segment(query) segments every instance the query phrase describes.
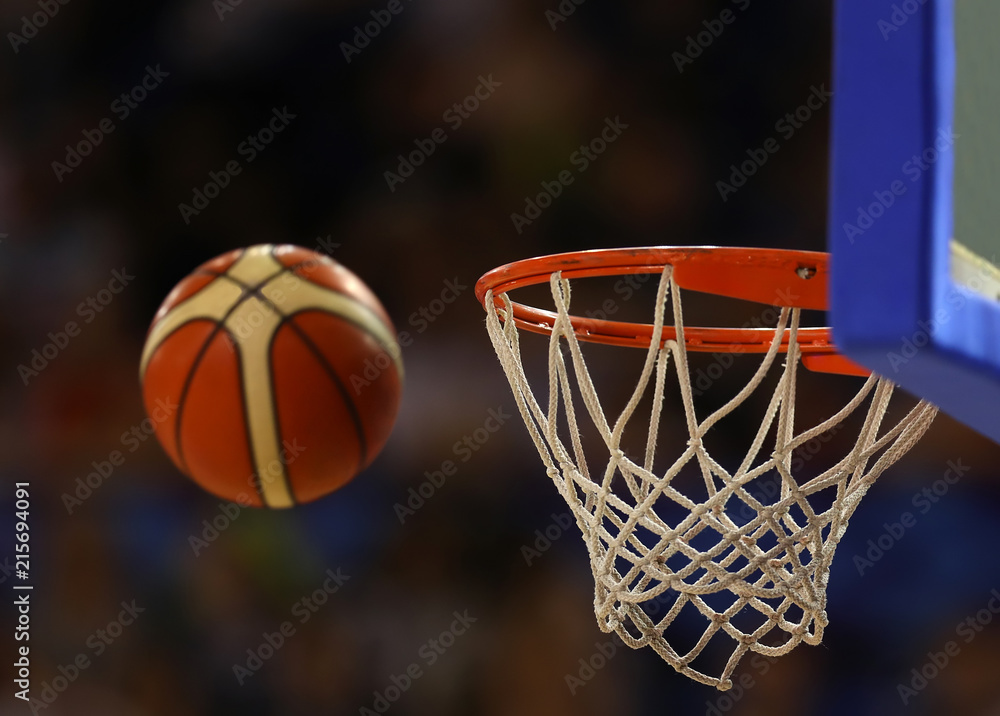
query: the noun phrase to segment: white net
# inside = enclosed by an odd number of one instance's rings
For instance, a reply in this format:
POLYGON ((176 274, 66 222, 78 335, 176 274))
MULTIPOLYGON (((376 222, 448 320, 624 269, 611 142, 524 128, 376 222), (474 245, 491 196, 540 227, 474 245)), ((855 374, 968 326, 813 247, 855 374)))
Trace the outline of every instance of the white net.
MULTIPOLYGON (((511 301, 502 293, 505 309, 488 310, 487 327, 528 429, 554 483, 570 507, 587 544, 595 585, 595 611, 601 630, 617 633, 632 648, 650 646, 679 673, 725 691, 740 659, 750 651, 772 657, 785 654, 800 643, 819 644, 826 624, 826 590, 831 560, 853 512, 872 483, 915 444, 931 424, 937 408, 922 401, 891 429, 881 428, 895 386, 884 378, 871 376, 840 412, 806 430, 795 433, 796 376, 801 359, 797 341, 800 309, 782 308, 771 346, 748 384, 726 403, 702 420, 696 415, 684 336, 680 290, 665 267, 657 291, 653 335, 661 335, 667 306, 671 305, 678 339, 650 345, 635 390, 613 424, 606 417, 570 321, 570 283, 555 272, 550 281, 557 314, 548 347, 548 401, 544 409, 530 387, 522 364, 518 329, 511 319, 511 301), (746 401, 773 369, 781 372, 752 444, 735 471, 728 471, 707 452, 703 440, 709 431, 746 401), (793 452, 855 415, 861 426, 856 444, 834 465, 814 476, 793 475, 793 452), (676 376, 689 439, 686 447, 665 470, 653 471, 669 375, 676 376), (621 448, 624 431, 644 399, 650 408, 642 463, 627 456, 621 448), (599 465, 588 464, 571 378, 586 413, 604 444, 599 465), (776 475, 781 489, 754 490, 753 481, 776 475), (786 361, 779 361, 781 339, 787 328, 791 332, 786 361), (698 474, 694 481, 677 479, 687 465, 698 474)), ((491 291, 484 303, 494 305, 491 291)))

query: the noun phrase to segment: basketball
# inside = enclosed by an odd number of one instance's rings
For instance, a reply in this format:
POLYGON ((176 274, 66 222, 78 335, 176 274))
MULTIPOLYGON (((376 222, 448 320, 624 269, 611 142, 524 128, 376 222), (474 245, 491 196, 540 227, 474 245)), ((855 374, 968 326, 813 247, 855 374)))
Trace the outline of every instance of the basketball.
POLYGON ((403 379, 401 356, 393 324, 375 294, 356 275, 327 256, 296 246, 260 245, 227 253, 200 266, 173 289, 154 316, 142 354, 140 372, 144 403, 158 439, 177 468, 210 493, 243 505, 280 509, 315 500, 343 486, 373 461, 386 443, 397 415, 403 379))

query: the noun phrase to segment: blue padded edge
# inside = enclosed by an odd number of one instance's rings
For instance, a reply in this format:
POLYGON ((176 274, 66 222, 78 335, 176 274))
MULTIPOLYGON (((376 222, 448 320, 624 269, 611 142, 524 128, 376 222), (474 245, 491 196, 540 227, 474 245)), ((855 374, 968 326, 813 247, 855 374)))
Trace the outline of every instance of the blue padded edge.
POLYGON ((831 260, 831 319, 836 344, 847 356, 923 397, 994 440, 1000 441, 1000 305, 954 284, 950 276, 949 242, 953 227, 952 206, 954 153, 946 149, 928 170, 918 172, 912 158, 935 144, 940 132, 951 130, 954 113, 954 0, 927 0, 903 23, 889 25, 900 0, 836 0, 829 241, 831 260), (884 200, 897 180, 906 188, 883 212, 876 207, 869 215, 880 214, 861 234, 849 237, 845 225, 859 226, 859 210, 884 200))

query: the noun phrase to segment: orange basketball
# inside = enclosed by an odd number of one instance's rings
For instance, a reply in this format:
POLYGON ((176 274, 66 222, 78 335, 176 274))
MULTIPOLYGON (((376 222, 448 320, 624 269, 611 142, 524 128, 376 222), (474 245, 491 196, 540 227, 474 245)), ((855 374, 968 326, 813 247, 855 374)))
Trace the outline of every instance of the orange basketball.
POLYGON ((397 413, 404 373, 394 327, 376 295, 354 274, 325 255, 294 246, 261 245, 230 252, 202 265, 174 288, 155 315, 142 354, 140 372, 145 406, 160 442, 177 467, 205 489, 221 497, 248 505, 282 508, 317 499, 343 486, 374 459, 388 439, 397 413))

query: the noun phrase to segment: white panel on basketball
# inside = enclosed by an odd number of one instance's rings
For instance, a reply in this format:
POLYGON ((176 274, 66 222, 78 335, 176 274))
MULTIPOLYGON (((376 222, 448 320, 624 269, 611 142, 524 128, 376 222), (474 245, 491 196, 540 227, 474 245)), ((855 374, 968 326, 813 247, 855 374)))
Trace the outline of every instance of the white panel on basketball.
POLYGON ((256 297, 250 297, 239 305, 228 318, 225 325, 231 337, 239 347, 244 402, 253 459, 258 477, 261 496, 268 507, 285 508, 294 505, 285 465, 280 456, 281 442, 276 422, 270 360, 270 348, 273 337, 282 321, 282 315, 256 297))
POLYGON ((284 270, 284 266, 273 257, 273 245, 260 245, 247 248, 240 257, 225 273, 234 279, 249 286, 257 286, 276 274, 284 270))
POLYGON ((240 298, 243 292, 239 286, 229 281, 221 281, 216 279, 195 294, 173 308, 152 327, 141 357, 140 368, 140 377, 144 376, 150 359, 165 339, 182 325, 193 320, 202 319, 218 323, 222 321, 226 314, 240 298))
POLYGON ((401 350, 397 343, 396 338, 382 320, 368 308, 354 299, 302 278, 291 288, 279 286, 276 278, 261 289, 261 293, 281 308, 284 313, 292 314, 311 309, 320 310, 340 316, 353 323, 377 340, 395 363, 400 379, 403 375, 403 368, 401 350))

